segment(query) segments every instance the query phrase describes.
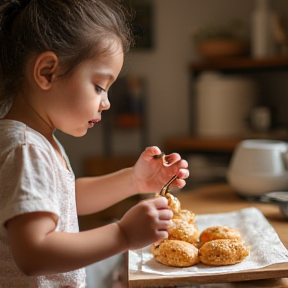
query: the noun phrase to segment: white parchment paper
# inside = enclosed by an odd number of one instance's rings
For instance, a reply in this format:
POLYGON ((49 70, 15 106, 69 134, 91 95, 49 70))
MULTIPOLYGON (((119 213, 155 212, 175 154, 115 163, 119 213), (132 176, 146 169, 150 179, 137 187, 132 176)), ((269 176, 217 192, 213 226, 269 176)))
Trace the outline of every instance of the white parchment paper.
POLYGON ((237 211, 227 213, 199 215, 196 216, 196 223, 200 232, 206 228, 218 225, 223 225, 232 227, 240 231, 244 242, 248 243, 250 247, 250 255, 241 263, 234 265, 216 267, 212 267, 200 264, 186 268, 178 268, 166 266, 155 261, 150 251, 151 245, 141 249, 133 251, 129 251, 129 269, 131 273, 149 273, 172 276, 195 275, 202 275, 208 273, 218 273, 237 272, 242 270, 257 269, 278 263, 288 262, 288 252, 275 231, 264 216, 261 211, 255 208, 248 208, 237 211))

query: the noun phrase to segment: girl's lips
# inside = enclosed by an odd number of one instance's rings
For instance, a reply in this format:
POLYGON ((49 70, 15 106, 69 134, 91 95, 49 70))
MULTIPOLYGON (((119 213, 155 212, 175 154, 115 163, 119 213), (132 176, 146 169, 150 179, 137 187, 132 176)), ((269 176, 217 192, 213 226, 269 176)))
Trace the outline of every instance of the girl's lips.
POLYGON ((88 121, 89 127, 90 128, 92 128, 93 127, 95 123, 99 122, 101 119, 95 119, 88 121))
POLYGON ((101 120, 99 119, 93 119, 87 122, 90 123, 88 124, 93 123, 93 124, 99 122, 101 120))

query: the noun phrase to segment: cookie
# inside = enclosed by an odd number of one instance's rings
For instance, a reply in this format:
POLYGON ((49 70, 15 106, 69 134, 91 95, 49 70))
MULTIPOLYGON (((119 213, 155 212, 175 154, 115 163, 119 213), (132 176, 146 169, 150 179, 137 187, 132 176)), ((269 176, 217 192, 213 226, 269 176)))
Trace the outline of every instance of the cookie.
POLYGON ((156 261, 163 264, 168 266, 179 267, 187 267, 192 266, 198 263, 199 261, 198 253, 198 249, 193 245, 187 242, 182 241, 178 240, 171 240, 167 239, 159 243, 153 244, 151 251, 156 261))
POLYGON ((167 229, 168 233, 168 237, 169 239, 180 240, 187 242, 194 245, 198 245, 199 237, 199 231, 197 226, 193 223, 192 224, 181 219, 177 219, 173 218, 172 221, 172 225, 167 229))
POLYGON ((166 193, 165 196, 167 198, 168 202, 168 206, 172 211, 174 214, 174 215, 178 214, 181 210, 181 206, 180 202, 176 197, 169 193, 166 193))
POLYGON ((233 265, 242 262, 249 254, 249 250, 247 245, 242 241, 231 239, 216 239, 218 240, 213 240, 205 243, 199 250, 199 258, 201 262, 207 265, 216 266, 233 265))
POLYGON ((241 237, 241 235, 239 231, 233 228, 226 226, 215 226, 207 228, 206 229, 202 231, 199 238, 200 242, 200 246, 201 246, 207 242, 212 240, 221 239, 229 239, 242 240, 241 237))

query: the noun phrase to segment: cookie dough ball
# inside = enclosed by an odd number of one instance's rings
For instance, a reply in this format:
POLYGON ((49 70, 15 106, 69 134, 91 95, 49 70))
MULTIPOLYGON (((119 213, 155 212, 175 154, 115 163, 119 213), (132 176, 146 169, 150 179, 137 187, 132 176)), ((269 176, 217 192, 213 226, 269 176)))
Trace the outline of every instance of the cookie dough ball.
POLYGON ((183 210, 181 210, 176 214, 174 214, 173 218, 176 219, 180 219, 185 221, 191 224, 195 222, 195 214, 192 212, 191 211, 182 209, 183 210))
POLYGON ((170 209, 171 209, 175 216, 177 214, 181 211, 181 206, 180 202, 176 197, 169 193, 166 193, 165 196, 166 197, 168 201, 168 205, 170 209))
POLYGON ((241 235, 239 231, 233 228, 226 226, 213 226, 215 227, 211 227, 204 229, 200 235, 200 246, 204 245, 206 242, 218 239, 230 239, 241 240, 241 235))
POLYGON ((193 245, 187 242, 176 240, 167 240, 167 239, 159 243, 152 245, 151 251, 156 261, 163 264, 168 266, 179 267, 187 267, 195 265, 199 262, 198 253, 198 249, 193 245))
POLYGON ((247 245, 243 242, 238 240, 230 239, 216 239, 218 240, 213 240, 205 243, 199 250, 199 258, 201 262, 207 265, 214 266, 231 265, 239 263, 243 261, 249 254, 249 250, 247 245))
POLYGON ((191 224, 181 219, 177 219, 173 218, 172 221, 172 225, 167 229, 168 233, 168 237, 169 239, 180 240, 187 242, 193 245, 198 245, 199 239, 199 231, 197 226, 193 223, 191 224))

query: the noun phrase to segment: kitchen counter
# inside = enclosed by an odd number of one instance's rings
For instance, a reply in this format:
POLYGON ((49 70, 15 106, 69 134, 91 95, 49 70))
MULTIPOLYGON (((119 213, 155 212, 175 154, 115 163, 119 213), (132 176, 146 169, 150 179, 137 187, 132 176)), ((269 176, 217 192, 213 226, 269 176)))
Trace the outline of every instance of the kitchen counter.
MULTIPOLYGON (((287 249, 288 249, 288 219, 283 216, 280 212, 278 206, 262 203, 249 202, 237 195, 229 185, 223 184, 205 186, 184 192, 178 192, 174 193, 181 203, 182 209, 190 210, 197 214, 221 213, 234 211, 250 207, 255 207, 262 211, 262 212, 272 226, 287 249)), ((177 286, 173 282, 173 278, 166 282, 164 277, 147 275, 147 278, 155 277, 155 286, 152 284, 148 286, 133 274, 128 273, 128 279, 129 287, 134 288, 139 287, 175 287, 212 288, 269 288, 281 288, 288 287, 288 263, 276 264, 269 266, 268 271, 264 273, 260 271, 256 270, 250 273, 246 271, 240 274, 241 276, 233 274, 219 275, 213 279, 213 284, 205 284, 197 282, 187 286, 187 280, 177 281, 177 285, 181 282, 181 286, 177 286)))

